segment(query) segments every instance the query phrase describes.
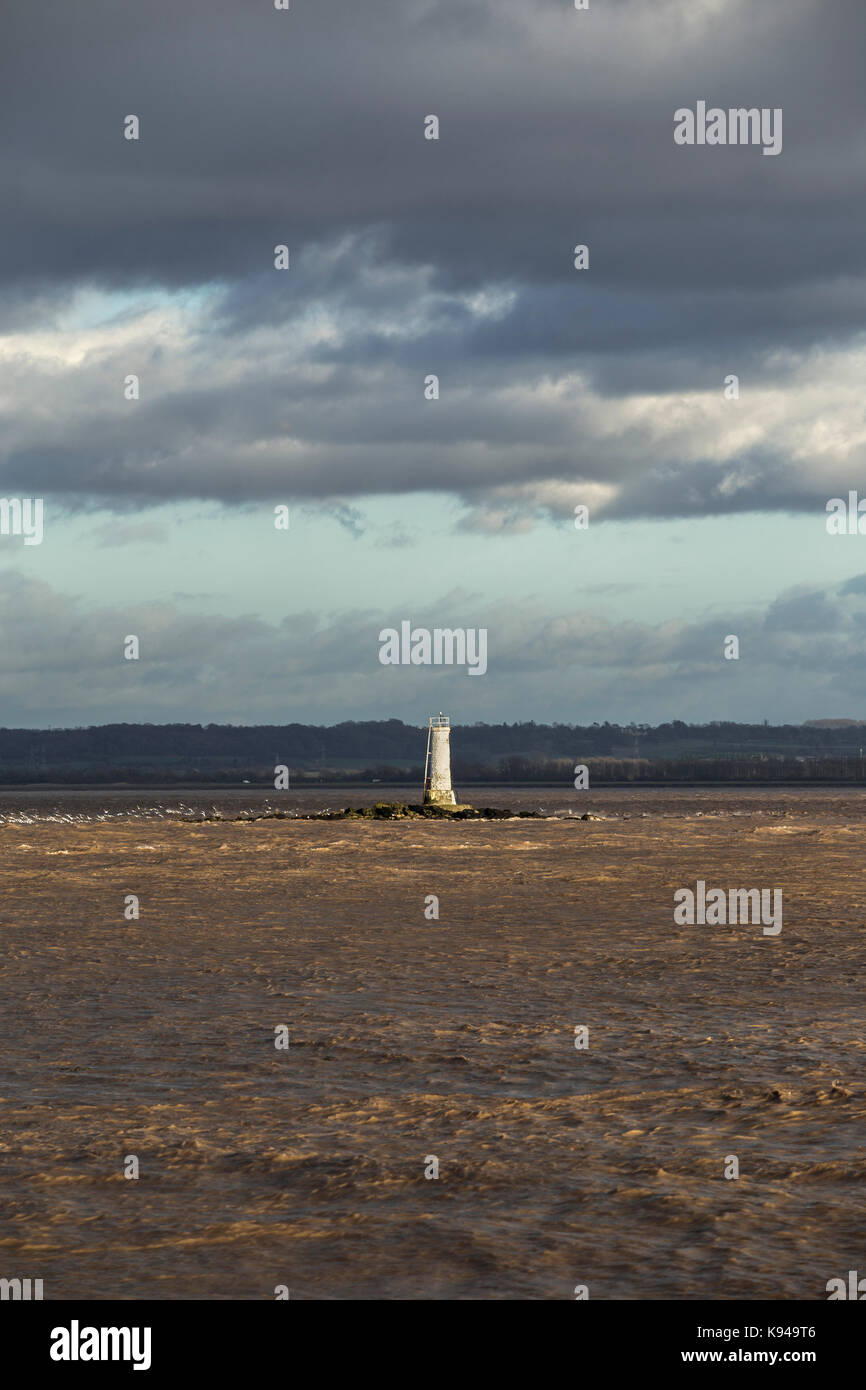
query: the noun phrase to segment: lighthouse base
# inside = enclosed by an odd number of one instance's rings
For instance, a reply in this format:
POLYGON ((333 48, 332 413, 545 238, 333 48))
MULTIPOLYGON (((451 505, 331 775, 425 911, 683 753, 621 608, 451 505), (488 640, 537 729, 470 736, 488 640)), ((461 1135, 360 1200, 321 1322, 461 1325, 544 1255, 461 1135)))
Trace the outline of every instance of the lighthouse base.
POLYGON ((453 790, 446 790, 430 789, 424 793, 423 804, 427 805, 449 807, 453 807, 457 805, 457 800, 453 790))

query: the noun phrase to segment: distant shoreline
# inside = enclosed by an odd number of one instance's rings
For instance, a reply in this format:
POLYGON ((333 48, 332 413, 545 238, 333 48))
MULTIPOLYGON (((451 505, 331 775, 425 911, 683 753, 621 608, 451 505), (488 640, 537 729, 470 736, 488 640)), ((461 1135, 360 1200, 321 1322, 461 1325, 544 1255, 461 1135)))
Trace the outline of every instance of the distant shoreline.
MULTIPOLYGON (((319 790, 347 792, 401 790, 405 795, 413 785, 405 782, 383 782, 305 781, 278 792, 268 783, 209 782, 185 781, 167 784, 163 782, 98 781, 6 782, 0 779, 0 794, 39 791, 49 792, 104 791, 133 793, 234 792, 246 794, 265 793, 281 797, 313 793, 319 790)), ((741 779, 693 779, 654 778, 597 780, 591 789, 593 793, 618 789, 651 789, 678 788, 701 789, 788 788, 805 791, 812 787, 834 787, 851 790, 866 789, 866 779, 832 778, 814 778, 804 779, 745 778, 741 779)), ((518 787, 528 791, 534 788, 568 790, 568 782, 550 780, 506 781, 501 780, 481 781, 460 779, 460 787, 496 790, 518 787)), ((584 797, 591 793, 588 789, 575 794, 584 797)))

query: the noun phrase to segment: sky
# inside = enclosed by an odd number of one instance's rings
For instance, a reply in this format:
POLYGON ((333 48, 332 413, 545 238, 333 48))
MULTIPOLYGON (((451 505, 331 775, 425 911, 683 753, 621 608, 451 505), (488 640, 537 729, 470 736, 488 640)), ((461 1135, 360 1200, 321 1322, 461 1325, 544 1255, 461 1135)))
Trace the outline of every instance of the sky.
POLYGON ((285 12, 266 0, 27 0, 0 14, 0 180, 0 499, 43 499, 43 541, 28 545, 11 523, 0 536, 0 725, 42 727, 125 721, 279 723, 398 717, 417 724, 443 708, 456 722, 866 719, 866 535, 828 533, 827 501, 866 491, 866 10, 858 0, 591 0, 585 11, 558 0, 293 0, 285 12), (781 111, 782 149, 768 158, 760 144, 677 144, 675 112, 699 106, 781 111), (488 667, 381 664, 381 631, 485 628, 488 667), (275 247, 286 245, 289 269, 275 268, 275 247), (587 246, 588 267, 575 269, 575 246, 587 246))

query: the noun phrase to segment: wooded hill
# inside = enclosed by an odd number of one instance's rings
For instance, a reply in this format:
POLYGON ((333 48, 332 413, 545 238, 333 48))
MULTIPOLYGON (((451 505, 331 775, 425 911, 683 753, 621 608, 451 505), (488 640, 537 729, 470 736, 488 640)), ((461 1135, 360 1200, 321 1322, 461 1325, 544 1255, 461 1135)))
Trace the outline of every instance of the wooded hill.
MULTIPOLYGON (((116 724, 72 729, 0 729, 0 783, 36 782, 229 783, 272 784, 276 765, 288 765, 294 781, 320 782, 420 781, 427 738, 425 730, 395 719, 320 726, 293 724, 274 726, 116 724)), ((453 726, 452 761, 455 782, 561 782, 571 779, 575 763, 590 764, 594 781, 865 781, 866 724, 818 719, 801 726, 715 722, 697 726, 675 721, 657 726, 604 724, 581 725, 525 723, 453 726)))

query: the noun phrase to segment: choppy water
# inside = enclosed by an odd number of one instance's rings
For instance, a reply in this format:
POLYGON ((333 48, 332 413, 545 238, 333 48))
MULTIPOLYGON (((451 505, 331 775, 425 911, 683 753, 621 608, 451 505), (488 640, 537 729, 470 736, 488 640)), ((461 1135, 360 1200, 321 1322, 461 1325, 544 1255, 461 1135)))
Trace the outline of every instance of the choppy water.
MULTIPOLYGON (((558 813, 546 821, 365 823, 270 820, 187 823, 177 810, 256 810, 269 799, 249 793, 119 794, 6 794, 0 831, 0 1151, 0 1276, 44 1278, 46 1297, 270 1298, 281 1283, 297 1298, 570 1298, 578 1281, 596 1298, 824 1298, 827 1280, 863 1266, 862 1209, 866 1179, 864 795, 848 791, 626 790, 590 794, 507 787, 471 799, 558 813), (776 939, 753 927, 679 927, 672 921, 673 891, 701 877, 711 884, 782 888, 785 926, 776 939), (574 1050, 575 1026, 589 1027, 589 1050, 574 1050), (139 897, 139 920, 123 918, 128 894, 139 897), (289 1028, 289 1050, 274 1049, 275 1027, 289 1028), (584 822, 562 813, 588 809, 608 819, 584 822), (128 1155, 141 1162, 137 1181, 122 1176, 128 1155), (430 893, 440 898, 439 920, 424 917, 430 893), (738 1156, 740 1179, 724 1179, 729 1155, 738 1156), (435 1154, 440 1178, 423 1176, 435 1154)), ((299 811, 363 799, 341 790, 298 799, 299 811)))
MULTIPOLYGON (((420 790, 401 784, 366 784, 358 787, 310 788, 280 792, 255 788, 131 789, 101 788, 0 788, 0 824, 100 822, 129 819, 202 819, 219 816, 229 819, 276 814, 298 816, 384 801, 420 801, 420 790)), ((538 811, 554 816, 579 816, 587 811, 605 817, 628 817, 652 815, 804 815, 813 807, 822 813, 861 814, 866 802, 866 791, 829 787, 801 789, 718 787, 703 789, 675 787, 611 787, 577 792, 572 788, 522 785, 469 786, 460 793, 469 804, 538 811)))

